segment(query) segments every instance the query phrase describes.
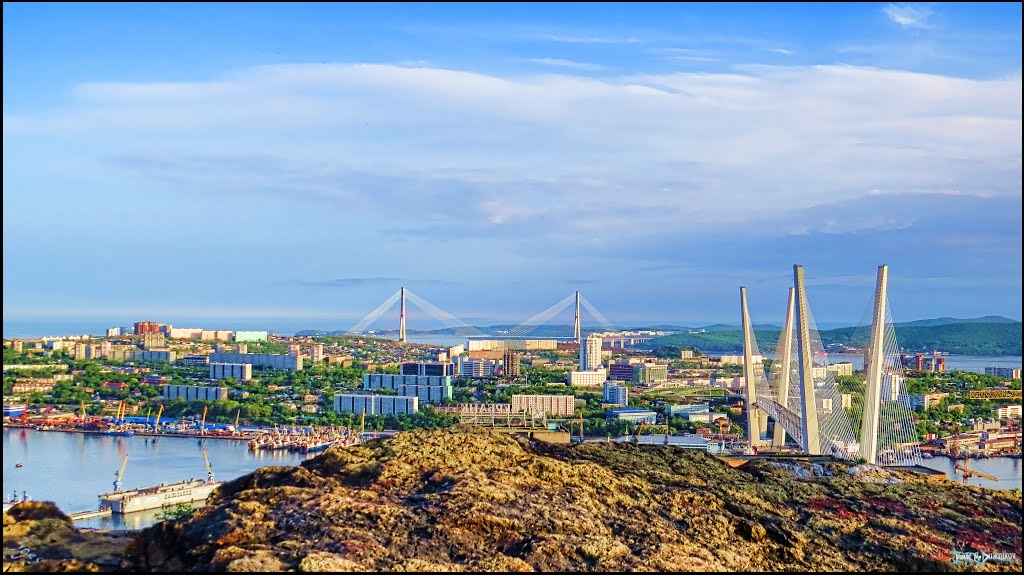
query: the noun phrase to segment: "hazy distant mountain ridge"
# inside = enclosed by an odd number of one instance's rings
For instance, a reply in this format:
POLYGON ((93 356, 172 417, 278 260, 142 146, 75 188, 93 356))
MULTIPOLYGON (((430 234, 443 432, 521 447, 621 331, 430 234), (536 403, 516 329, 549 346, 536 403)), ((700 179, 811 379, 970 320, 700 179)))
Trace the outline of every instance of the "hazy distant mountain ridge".
MULTIPOLYGON (((921 324, 914 322, 895 325, 896 337, 900 349, 908 351, 928 351, 935 350, 958 355, 1022 355, 1022 323, 1017 321, 1008 320, 1004 322, 921 324)), ((656 347, 669 345, 694 347, 705 350, 742 352, 742 330, 735 329, 700 333, 685 333, 655 338, 650 344, 656 347)), ((824 346, 836 345, 863 348, 868 345, 870 335, 868 326, 857 326, 818 331, 824 346)), ((760 351, 772 351, 777 346, 780 330, 754 329, 760 351)), ((939 320, 921 320, 926 322, 939 320)))
MULTIPOLYGON (((937 350, 958 355, 1022 355, 1022 323, 999 315, 964 319, 947 317, 909 321, 895 324, 898 345, 905 351, 926 351, 937 350)), ((689 327, 662 324, 655 326, 612 327, 614 329, 676 331, 681 333, 654 338, 650 345, 656 347, 672 345, 717 351, 742 351, 742 334, 739 325, 713 324, 701 327, 689 327)), ((869 326, 853 326, 818 331, 824 345, 840 345, 862 348, 868 344, 869 326)), ((776 347, 781 326, 770 324, 755 324, 755 333, 761 351, 770 351, 776 347)), ((528 334, 533 337, 562 337, 572 333, 572 325, 539 325, 528 334)), ((409 335, 464 335, 464 330, 446 328, 433 330, 408 330, 409 335)), ((500 337, 518 326, 501 324, 476 328, 487 334, 500 337)), ((305 330, 297 333, 298 336, 345 336, 345 331, 305 330)), ((584 333, 592 332, 594 328, 586 327, 584 333)))

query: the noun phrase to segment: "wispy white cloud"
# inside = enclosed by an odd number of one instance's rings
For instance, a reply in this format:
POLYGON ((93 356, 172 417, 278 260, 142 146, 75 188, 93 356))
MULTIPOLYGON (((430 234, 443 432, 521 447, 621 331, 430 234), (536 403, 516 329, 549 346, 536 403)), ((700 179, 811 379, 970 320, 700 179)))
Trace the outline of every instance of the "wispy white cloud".
POLYGON ((639 44, 644 42, 639 37, 628 36, 579 35, 547 33, 536 35, 538 39, 552 42, 574 44, 639 44))
POLYGON ((891 3, 882 7, 881 11, 889 20, 903 28, 929 28, 930 25, 928 21, 933 12, 930 4, 891 3))
POLYGON ((779 54, 784 55, 793 55, 795 52, 791 50, 783 48, 777 47, 772 48, 767 48, 767 51, 770 52, 779 54))
POLYGON ((571 60, 554 58, 532 58, 525 61, 529 62, 549 66, 584 71, 600 71, 605 69, 605 66, 593 63, 581 62, 571 60))
POLYGON ((647 52, 666 60, 678 62, 699 62, 703 63, 720 61, 720 59, 714 52, 704 49, 670 47, 668 48, 650 48, 647 52))

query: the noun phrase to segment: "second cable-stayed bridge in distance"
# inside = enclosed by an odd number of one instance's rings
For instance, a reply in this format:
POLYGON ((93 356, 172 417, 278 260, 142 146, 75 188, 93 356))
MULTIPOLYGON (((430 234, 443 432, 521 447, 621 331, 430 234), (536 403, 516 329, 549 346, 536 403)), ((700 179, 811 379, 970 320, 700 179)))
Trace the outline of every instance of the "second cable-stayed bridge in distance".
MULTIPOLYGON (((458 318, 424 299, 405 287, 401 287, 376 308, 345 332, 352 335, 364 334, 369 327, 394 308, 398 307, 398 323, 399 341, 407 341, 407 304, 411 304, 452 331, 454 335, 470 338, 505 339, 551 339, 579 341, 582 335, 583 312, 603 328, 609 330, 614 328, 604 315, 577 291, 570 294, 561 300, 517 325, 493 334, 486 333, 478 327, 469 325, 458 318), (533 335, 540 327, 571 307, 574 309, 574 319, 571 333, 560 334, 553 336, 537 336, 533 335)), ((634 343, 650 339, 642 335, 620 337, 616 340, 622 348, 628 342, 634 343)))

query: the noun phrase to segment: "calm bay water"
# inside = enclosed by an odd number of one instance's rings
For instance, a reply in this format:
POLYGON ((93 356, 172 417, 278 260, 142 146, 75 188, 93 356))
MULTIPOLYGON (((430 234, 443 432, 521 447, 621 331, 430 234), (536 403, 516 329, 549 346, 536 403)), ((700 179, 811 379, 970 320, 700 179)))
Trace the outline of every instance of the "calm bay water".
MULTIPOLYGON (((24 429, 3 429, 3 496, 6 501, 15 489, 20 496, 24 490, 34 500, 53 501, 66 513, 98 509, 98 494, 112 492, 115 473, 120 467, 123 456, 129 455, 122 488, 126 489, 207 477, 201 451, 205 446, 217 480, 227 481, 268 465, 295 465, 310 456, 280 451, 253 453, 244 441, 169 437, 120 437, 24 429)), ((112 529, 141 528, 157 521, 158 510, 76 522, 76 526, 112 529)))

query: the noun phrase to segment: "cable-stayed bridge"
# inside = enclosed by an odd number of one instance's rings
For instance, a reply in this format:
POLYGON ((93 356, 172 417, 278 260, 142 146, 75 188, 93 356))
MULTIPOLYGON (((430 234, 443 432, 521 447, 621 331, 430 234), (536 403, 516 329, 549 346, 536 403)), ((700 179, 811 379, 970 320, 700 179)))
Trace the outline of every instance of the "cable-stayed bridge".
POLYGON ((399 309, 399 341, 406 341, 407 303, 410 303, 447 328, 452 329, 455 335, 471 338, 523 339, 529 337, 539 328, 572 306, 574 306, 574 316, 573 331, 557 338, 581 340, 582 309, 600 325, 607 329, 614 328, 607 318, 577 291, 570 294, 561 300, 517 325, 497 335, 488 334, 476 327, 468 324, 417 295, 403 286, 348 330, 348 334, 361 334, 397 305, 399 309))
POLYGON ((748 311, 746 288, 741 288, 741 309, 744 340, 744 372, 749 444, 751 448, 784 447, 787 435, 808 455, 830 455, 849 460, 863 459, 872 464, 893 465, 915 465, 921 462, 914 417, 905 388, 905 371, 900 359, 887 298, 887 265, 878 267, 869 347, 865 357, 865 381, 859 384, 855 378, 843 378, 840 382, 822 358, 827 358, 807 302, 802 266, 794 266, 794 287, 790 289, 786 318, 776 351, 776 358, 766 370, 768 362, 754 363, 760 355, 748 311), (769 417, 775 421, 774 434, 767 438, 767 424, 769 417))

